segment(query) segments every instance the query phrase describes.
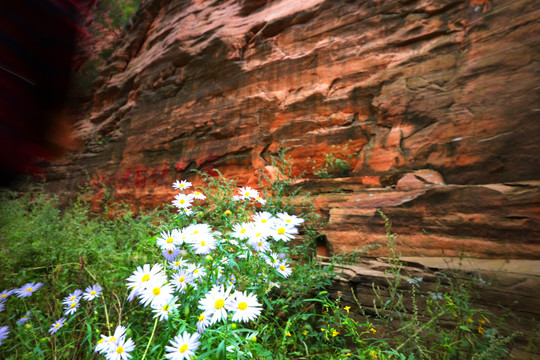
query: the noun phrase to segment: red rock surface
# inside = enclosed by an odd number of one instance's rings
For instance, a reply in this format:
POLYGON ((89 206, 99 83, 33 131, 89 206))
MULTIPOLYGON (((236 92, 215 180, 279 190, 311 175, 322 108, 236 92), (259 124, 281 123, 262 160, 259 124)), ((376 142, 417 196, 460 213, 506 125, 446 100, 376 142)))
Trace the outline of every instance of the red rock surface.
MULTIPOLYGON (((89 179, 111 186, 116 197, 139 205, 153 206, 169 200, 173 193, 170 185, 175 178, 193 178, 192 168, 211 172, 215 167, 227 177, 239 178, 242 184, 255 184, 260 173, 270 171, 270 157, 283 143, 293 160, 295 173, 312 177, 330 151, 351 163, 351 188, 376 187, 377 203, 362 209, 353 209, 349 204, 371 204, 368 195, 334 194, 315 200, 322 204, 332 200, 346 205, 329 208, 331 223, 325 232, 334 249, 352 249, 359 241, 351 234, 361 232, 369 243, 374 206, 382 207, 398 225, 396 231, 418 235, 407 243, 413 253, 446 250, 451 254, 459 250, 447 244, 475 244, 478 250, 491 243, 490 251, 476 250, 483 255, 538 256, 538 192, 532 189, 533 199, 518 196, 520 186, 511 185, 512 191, 494 190, 485 184, 540 180, 540 126, 539 115, 540 2, 524 0, 500 0, 485 8, 464 0, 374 1, 360 2, 325 0, 251 0, 199 1, 147 0, 142 3, 131 30, 126 33, 96 84, 90 110, 82 113, 76 129, 86 145, 81 150, 49 167, 48 187, 60 193, 71 193, 89 179), (446 183, 460 186, 428 189, 390 191, 399 178, 420 168, 439 172, 446 183), (518 236, 508 232, 496 233, 501 228, 521 231, 518 236), (462 240, 467 232, 455 229, 470 229, 471 241, 462 240)), ((344 184, 330 179, 327 185, 339 191, 344 184)))

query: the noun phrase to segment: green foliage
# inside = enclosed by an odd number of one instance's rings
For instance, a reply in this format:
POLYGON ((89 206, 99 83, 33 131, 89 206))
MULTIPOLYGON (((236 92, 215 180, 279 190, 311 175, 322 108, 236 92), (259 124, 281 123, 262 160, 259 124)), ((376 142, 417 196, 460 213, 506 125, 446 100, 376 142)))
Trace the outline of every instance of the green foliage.
POLYGON ((121 29, 126 26, 128 22, 135 14, 140 4, 140 0, 101 0, 98 4, 96 11, 96 19, 107 28, 114 30, 121 29))
POLYGON ((322 165, 318 166, 315 161, 308 157, 308 163, 313 163, 312 169, 314 170, 313 174, 319 178, 336 178, 349 176, 352 168, 351 163, 352 160, 355 155, 350 153, 346 154, 348 150, 349 143, 341 146, 331 145, 332 152, 326 153, 324 161, 322 165))

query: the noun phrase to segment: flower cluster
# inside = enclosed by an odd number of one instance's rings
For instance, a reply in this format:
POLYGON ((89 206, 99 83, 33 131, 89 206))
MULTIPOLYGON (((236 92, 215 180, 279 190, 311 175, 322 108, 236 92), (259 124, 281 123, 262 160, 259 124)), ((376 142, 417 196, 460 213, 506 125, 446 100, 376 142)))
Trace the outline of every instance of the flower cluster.
MULTIPOLYGON (((156 243, 164 259, 164 263, 146 264, 138 267, 126 281, 126 286, 131 290, 127 300, 137 299, 143 306, 150 308, 158 320, 167 321, 172 315, 192 331, 185 330, 170 340, 170 346, 166 346, 166 358, 174 360, 190 359, 199 347, 202 334, 209 328, 228 321, 238 323, 256 320, 262 312, 262 305, 258 299, 257 289, 266 289, 259 291, 259 296, 276 284, 272 281, 276 276, 288 277, 292 271, 284 254, 279 253, 280 246, 294 238, 303 219, 283 212, 274 215, 266 211, 259 211, 252 214, 251 221, 228 224, 217 229, 208 224, 189 220, 185 226, 161 232, 156 238, 156 243), (257 283, 248 283, 245 275, 239 269, 258 268, 257 283), (180 309, 190 310, 195 305, 200 311, 194 314, 178 316, 180 309)), ((192 184, 186 181, 176 181, 172 187, 181 191, 172 202, 183 216, 193 214, 191 207, 195 199, 204 200, 205 196, 200 192, 184 193, 192 184)), ((245 186, 233 197, 233 201, 254 201, 260 204, 265 204, 258 191, 245 186)))
POLYGON ((94 351, 104 355, 107 360, 125 360, 132 357, 131 356, 130 352, 134 350, 135 346, 134 341, 130 338, 126 340, 126 327, 119 325, 115 330, 113 335, 111 336, 100 335, 100 339, 94 351))
MULTIPOLYGON (((8 290, 3 290, 0 294, 0 313, 5 309, 5 304, 7 300, 10 295, 16 294, 18 298, 25 298, 29 297, 36 291, 40 289, 43 284, 40 282, 36 283, 32 282, 26 284, 19 288, 8 290)), ((3 340, 7 337, 10 332, 8 326, 0 326, 0 346, 3 340)), ((22 318, 17 321, 17 324, 21 325, 28 321, 30 314, 28 311, 22 318)))

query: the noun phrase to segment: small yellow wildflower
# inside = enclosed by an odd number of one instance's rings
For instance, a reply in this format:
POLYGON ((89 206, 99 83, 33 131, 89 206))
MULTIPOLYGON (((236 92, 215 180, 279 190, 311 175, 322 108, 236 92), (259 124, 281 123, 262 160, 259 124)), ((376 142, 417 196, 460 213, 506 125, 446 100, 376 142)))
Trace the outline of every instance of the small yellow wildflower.
POLYGON ((374 334, 377 332, 375 328, 372 327, 368 330, 374 334))
POLYGON ((349 357, 352 355, 350 353, 346 353, 346 356, 349 357))
POLYGON ((226 215, 230 215, 233 213, 231 211, 227 209, 223 214, 226 215))
POLYGON ((486 322, 486 320, 484 319, 482 319, 480 320, 481 324, 485 324, 486 322))
POLYGON ((286 335, 288 337, 292 336, 291 335, 291 333, 290 332, 286 332, 285 336, 286 335))
POLYGON ((370 357, 371 355, 372 359, 376 359, 378 358, 377 353, 373 350, 370 351, 370 357))
POLYGON ((307 330, 304 330, 302 333, 305 337, 308 333, 309 335, 309 331, 307 330))
POLYGON ((346 306, 345 308, 344 306, 344 310, 348 311, 347 312, 348 314, 351 307, 350 306, 346 306))
POLYGON ((473 321, 473 319, 469 317, 468 320, 469 323, 472 323, 473 321))
POLYGON ((478 332, 482 335, 484 335, 484 330, 480 325, 478 328, 478 332))
POLYGON ((327 330, 325 328, 321 328, 321 332, 325 332, 327 330))
POLYGON ((339 332, 334 329, 332 331, 332 336, 335 337, 340 334, 339 333, 339 332))

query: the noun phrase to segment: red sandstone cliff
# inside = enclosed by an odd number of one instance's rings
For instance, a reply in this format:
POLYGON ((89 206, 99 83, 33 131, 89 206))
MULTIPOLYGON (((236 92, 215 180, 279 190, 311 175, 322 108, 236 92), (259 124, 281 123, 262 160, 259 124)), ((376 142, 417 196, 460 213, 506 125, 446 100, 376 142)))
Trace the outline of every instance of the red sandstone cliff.
POLYGON ((381 235, 380 222, 373 222, 374 209, 382 206, 394 222, 404 224, 396 231, 416 239, 401 249, 412 254, 433 254, 443 245, 454 255, 465 242, 479 256, 540 257, 540 161, 536 160, 540 150, 540 3, 526 0, 500 0, 483 9, 463 0, 342 1, 336 0, 240 0, 192 1, 144 0, 130 31, 124 35, 95 86, 91 107, 82 114, 77 128, 85 148, 49 167, 49 188, 69 192, 89 177, 111 184, 120 198, 135 198, 138 204, 149 205, 171 200, 173 179, 191 177, 190 169, 219 169, 225 176, 239 178, 242 183, 253 183, 281 143, 289 149, 297 172, 313 178, 312 166, 320 167, 327 152, 350 156, 353 190, 337 195, 331 193, 343 189, 343 182, 330 181, 329 190, 317 190, 320 206, 331 222, 325 230, 331 249, 349 251, 381 235), (404 174, 420 169, 436 170, 452 188, 432 186, 428 182, 393 188, 404 174), (366 210, 353 210, 359 201, 366 210))

